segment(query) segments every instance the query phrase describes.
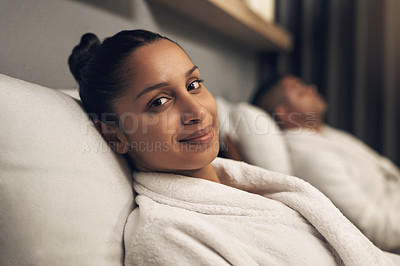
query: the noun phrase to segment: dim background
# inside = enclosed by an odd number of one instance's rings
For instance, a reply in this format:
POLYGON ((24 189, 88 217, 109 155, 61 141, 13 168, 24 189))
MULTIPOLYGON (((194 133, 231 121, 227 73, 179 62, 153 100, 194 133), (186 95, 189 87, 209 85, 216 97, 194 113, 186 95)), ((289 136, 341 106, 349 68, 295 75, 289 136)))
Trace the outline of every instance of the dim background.
POLYGON ((328 102, 327 122, 331 125, 351 132, 379 152, 400 165, 400 106, 400 15, 400 0, 276 0, 275 20, 294 35, 294 47, 290 53, 260 53, 185 18, 154 3, 142 0, 0 0, 0 73, 57 89, 78 87, 68 70, 67 59, 74 45, 78 43, 82 33, 93 32, 101 39, 110 36, 121 30, 142 28, 161 33, 175 40, 182 46, 200 68, 206 86, 215 96, 222 96, 231 101, 246 101, 250 99, 258 83, 274 73, 292 73, 317 86, 328 102))

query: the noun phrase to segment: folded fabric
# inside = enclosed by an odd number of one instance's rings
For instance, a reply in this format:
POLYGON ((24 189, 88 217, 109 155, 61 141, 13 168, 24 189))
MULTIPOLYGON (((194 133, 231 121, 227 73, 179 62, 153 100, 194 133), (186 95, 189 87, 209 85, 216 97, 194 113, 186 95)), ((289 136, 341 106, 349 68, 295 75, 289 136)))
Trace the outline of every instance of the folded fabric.
MULTIPOLYGON (((372 243, 340 213, 324 195, 307 183, 297 178, 269 171, 240 162, 217 158, 213 163, 222 184, 211 182, 206 180, 165 173, 134 173, 134 188, 138 195, 136 199, 138 206, 131 214, 125 228, 125 265, 226 265, 344 265, 393 265, 392 260, 372 243)), ((393 259, 399 258, 394 254, 393 259)))
POLYGON ((345 216, 352 222, 376 245, 382 249, 400 254, 400 172, 395 165, 350 134, 340 130, 325 125, 320 132, 295 129, 284 131, 289 146, 295 175, 310 183, 326 195, 345 216))

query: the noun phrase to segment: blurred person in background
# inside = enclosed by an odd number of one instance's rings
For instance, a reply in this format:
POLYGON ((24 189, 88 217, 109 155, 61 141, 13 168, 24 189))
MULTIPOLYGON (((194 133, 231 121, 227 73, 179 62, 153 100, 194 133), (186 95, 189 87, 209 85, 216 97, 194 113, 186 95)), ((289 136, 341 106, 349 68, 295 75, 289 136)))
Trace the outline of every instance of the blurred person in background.
POLYGON ((398 253, 400 252, 400 192, 400 169, 388 159, 382 156, 352 135, 346 132, 330 127, 324 123, 324 116, 327 109, 327 104, 314 85, 307 84, 298 77, 291 75, 275 76, 266 82, 260 85, 253 99, 253 104, 263 109, 273 116, 283 131, 287 142, 293 166, 293 174, 312 184, 322 192, 373 242, 382 249, 398 253))

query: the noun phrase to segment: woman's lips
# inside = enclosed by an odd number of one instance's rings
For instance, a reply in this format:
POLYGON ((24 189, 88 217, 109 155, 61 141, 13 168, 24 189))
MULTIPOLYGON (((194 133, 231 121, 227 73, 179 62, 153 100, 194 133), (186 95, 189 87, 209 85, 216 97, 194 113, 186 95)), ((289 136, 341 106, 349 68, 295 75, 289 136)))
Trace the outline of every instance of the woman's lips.
POLYGON ((202 143, 206 143, 210 142, 213 138, 214 137, 214 133, 211 127, 212 126, 209 126, 192 134, 179 141, 180 142, 195 143, 197 144, 202 143))

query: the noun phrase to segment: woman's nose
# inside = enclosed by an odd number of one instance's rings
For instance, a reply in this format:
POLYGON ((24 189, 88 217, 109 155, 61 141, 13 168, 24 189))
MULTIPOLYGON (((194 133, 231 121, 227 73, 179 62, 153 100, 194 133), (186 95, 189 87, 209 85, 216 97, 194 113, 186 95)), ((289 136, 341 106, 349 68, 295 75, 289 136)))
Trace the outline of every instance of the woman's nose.
POLYGON ((189 94, 188 96, 182 99, 181 100, 181 121, 183 125, 188 125, 197 124, 202 122, 205 116, 206 112, 205 108, 194 98, 194 96, 189 94))

